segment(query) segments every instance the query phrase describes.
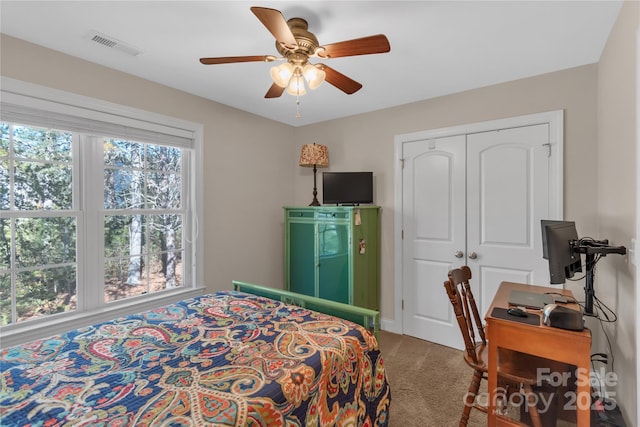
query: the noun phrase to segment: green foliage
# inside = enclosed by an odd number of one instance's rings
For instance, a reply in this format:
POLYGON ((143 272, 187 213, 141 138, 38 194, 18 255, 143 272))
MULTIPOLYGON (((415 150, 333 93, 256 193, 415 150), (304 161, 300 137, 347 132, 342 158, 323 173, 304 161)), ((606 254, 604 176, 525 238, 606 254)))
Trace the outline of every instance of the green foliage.
MULTIPOLYGON (((0 325, 76 309, 77 279, 77 217, 64 212, 74 209, 73 133, 0 122, 0 210, 12 212, 10 217, 0 219, 0 325)), ((178 148, 109 138, 103 143, 104 161, 104 221, 103 226, 105 289, 105 298, 109 300, 181 285, 181 270, 183 227, 183 214, 177 212, 182 206, 182 151, 178 148), (156 289, 152 283, 161 282, 156 289)))
POLYGON ((24 271, 18 275, 16 290, 17 313, 19 318, 23 318, 60 313, 75 308, 76 280, 76 267, 56 267, 33 271, 24 271))
POLYGON ((14 207, 19 210, 35 210, 44 209, 51 210, 72 208, 72 161, 71 148, 72 134, 53 130, 45 130, 31 127, 14 126, 12 135, 14 182, 14 207))
POLYGON ((11 285, 10 276, 7 274, 0 274, 0 326, 2 326, 11 323, 12 319, 11 314, 11 285))
POLYGON ((72 133, 55 130, 0 123, 0 209, 19 214, 0 220, 0 326, 13 322, 12 300, 16 307, 15 320, 21 320, 75 309, 76 285, 76 266, 77 234, 75 217, 51 215, 33 216, 36 212, 70 210, 73 206, 72 133))
POLYGON ((16 263, 18 267, 34 267, 44 265, 59 264, 76 261, 76 233, 75 218, 67 217, 55 217, 53 218, 23 218, 15 220, 16 240, 16 263))
POLYGON ((11 231, 10 224, 11 224, 9 219, 0 219, 0 271, 9 269, 11 265, 11 231))

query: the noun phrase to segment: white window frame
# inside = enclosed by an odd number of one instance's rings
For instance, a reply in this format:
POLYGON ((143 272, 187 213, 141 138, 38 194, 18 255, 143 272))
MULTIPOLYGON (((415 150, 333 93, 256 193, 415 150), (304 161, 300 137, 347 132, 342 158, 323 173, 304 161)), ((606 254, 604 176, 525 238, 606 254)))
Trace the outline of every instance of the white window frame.
MULTIPOLYGON (((184 199, 189 214, 185 219, 184 230, 190 243, 189 252, 190 265, 183 265, 183 287, 137 297, 128 298, 107 304, 83 301, 81 306, 90 306, 90 310, 64 313, 12 324, 0 328, 0 346, 4 348, 66 331, 153 308, 204 293, 204 264, 201 260, 204 252, 204 237, 199 235, 199 226, 203 219, 203 124, 183 120, 54 89, 5 77, 0 77, 0 99, 3 105, 18 109, 45 111, 41 127, 49 126, 47 120, 55 120, 62 114, 73 122, 77 118, 79 124, 83 119, 97 123, 97 127, 90 132, 92 136, 81 136, 81 139, 114 135, 105 134, 104 129, 116 128, 123 138, 130 134, 132 140, 140 140, 135 136, 156 134, 180 138, 185 141, 184 152, 188 158, 190 174, 182 182, 184 199)), ((91 265, 81 258, 89 241, 94 246, 97 241, 103 254, 102 239, 88 233, 99 229, 93 224, 83 233, 86 240, 78 239, 78 289, 96 278, 87 271, 102 271, 101 260, 92 260, 91 265)), ((96 196, 102 201, 102 194, 96 195, 87 190, 103 184, 94 182, 82 186, 82 193, 77 193, 85 202, 96 203, 96 196)), ((79 215, 78 227, 91 220, 79 215)), ((79 169, 79 159, 74 157, 74 171, 79 169)), ((82 148, 95 147, 99 144, 81 144, 82 148)), ((74 200, 74 212, 78 202, 74 200)), ((92 177, 88 173, 84 177, 92 177)))

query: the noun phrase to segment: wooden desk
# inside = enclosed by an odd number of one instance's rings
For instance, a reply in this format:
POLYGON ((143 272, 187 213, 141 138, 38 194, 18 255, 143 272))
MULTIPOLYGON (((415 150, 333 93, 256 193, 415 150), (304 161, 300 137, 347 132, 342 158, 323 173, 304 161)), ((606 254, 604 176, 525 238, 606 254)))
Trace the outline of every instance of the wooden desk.
MULTIPOLYGON (((488 364, 488 389, 489 393, 488 426, 519 425, 505 417, 498 415, 496 409, 497 374, 499 358, 498 349, 508 349, 573 365, 577 367, 577 371, 571 373, 573 381, 577 378, 577 394, 570 404, 575 404, 577 411, 577 426, 582 427, 588 427, 590 423, 590 386, 589 382, 590 368, 591 334, 588 329, 581 331, 571 331, 546 326, 542 323, 543 317, 541 311, 536 311, 540 316, 540 325, 531 325, 511 320, 500 319, 492 316, 492 312, 495 307, 507 308, 509 295, 512 290, 519 290, 542 293, 549 292, 561 293, 574 299, 569 290, 560 290, 552 288, 507 282, 502 282, 486 315, 486 332, 489 345, 488 364)), ((577 305, 568 304, 569 308, 579 309, 577 305)), ((537 310, 528 310, 533 313, 537 310)))

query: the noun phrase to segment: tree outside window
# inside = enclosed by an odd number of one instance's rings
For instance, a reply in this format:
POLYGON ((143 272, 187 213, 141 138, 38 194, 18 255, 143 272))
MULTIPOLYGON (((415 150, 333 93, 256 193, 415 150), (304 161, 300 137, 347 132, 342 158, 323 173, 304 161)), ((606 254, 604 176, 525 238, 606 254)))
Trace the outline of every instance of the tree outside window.
POLYGON ((77 299, 76 216, 73 212, 73 184, 72 133, 63 131, 0 123, 1 140, 0 145, 0 260, 0 326, 37 317, 77 310, 77 299))
POLYGON ((80 155, 80 136, 73 132, 1 122, 0 130, 0 326, 62 313, 91 310, 98 305, 184 286, 182 263, 185 256, 183 187, 184 157, 182 148, 110 138, 86 138, 83 143, 101 145, 102 159, 80 155), (101 280, 82 283, 77 274, 83 261, 94 266, 97 259, 102 262, 101 280), (104 196, 102 205, 82 205, 79 195, 100 190, 104 196), (87 242, 86 255, 78 256, 78 241, 86 241, 89 235, 101 235, 102 244, 87 242), (82 307, 83 293, 95 294, 96 290, 103 294, 102 302, 88 302, 94 307, 82 307), (101 218, 98 233, 79 226, 87 217, 101 218), (100 182, 89 178, 98 169, 102 175, 102 188, 89 188, 91 182, 100 182))

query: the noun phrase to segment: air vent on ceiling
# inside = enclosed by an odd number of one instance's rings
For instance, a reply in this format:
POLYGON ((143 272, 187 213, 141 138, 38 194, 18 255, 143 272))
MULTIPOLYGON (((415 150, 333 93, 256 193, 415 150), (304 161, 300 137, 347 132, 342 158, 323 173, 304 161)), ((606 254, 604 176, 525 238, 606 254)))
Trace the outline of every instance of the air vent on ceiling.
POLYGON ((117 50, 132 56, 137 56, 140 52, 137 48, 118 40, 110 36, 100 33, 96 31, 92 31, 88 34, 87 39, 106 47, 117 50))

